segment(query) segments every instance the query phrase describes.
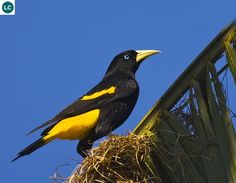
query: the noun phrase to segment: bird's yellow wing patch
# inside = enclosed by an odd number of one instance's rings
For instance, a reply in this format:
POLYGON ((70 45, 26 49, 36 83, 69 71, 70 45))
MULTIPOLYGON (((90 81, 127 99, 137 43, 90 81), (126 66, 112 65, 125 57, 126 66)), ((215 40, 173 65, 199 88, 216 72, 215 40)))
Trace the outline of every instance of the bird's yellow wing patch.
POLYGON ((74 139, 82 140, 90 133, 91 129, 95 126, 97 121, 99 117, 100 110, 99 109, 95 109, 95 110, 90 111, 73 117, 67 118, 61 121, 54 126, 43 139, 46 141, 50 141, 57 138, 60 139, 76 140, 74 139))
POLYGON ((99 91, 94 93, 90 95, 86 95, 81 98, 81 100, 89 100, 94 99, 106 94, 111 94, 115 93, 115 91, 116 87, 112 86, 110 88, 99 91))

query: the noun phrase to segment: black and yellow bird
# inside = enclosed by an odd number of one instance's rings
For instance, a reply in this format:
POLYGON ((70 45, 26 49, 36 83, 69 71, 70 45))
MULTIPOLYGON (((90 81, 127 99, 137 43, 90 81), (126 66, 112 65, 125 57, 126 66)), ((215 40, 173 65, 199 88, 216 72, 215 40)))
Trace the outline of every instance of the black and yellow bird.
POLYGON ((128 118, 134 107, 138 98, 139 92, 139 87, 135 77, 135 73, 139 67, 140 63, 146 58, 160 52, 156 50, 130 50, 123 52, 114 57, 103 78, 100 83, 83 96, 78 99, 59 113, 54 117, 48 121, 29 132, 28 134, 47 126, 41 134, 41 138, 34 142, 18 153, 16 158, 11 161, 13 161, 25 155, 28 155, 39 148, 56 139, 79 140, 77 151, 80 155, 84 157, 87 155, 87 151, 92 147, 94 141, 110 133, 124 122, 128 118))

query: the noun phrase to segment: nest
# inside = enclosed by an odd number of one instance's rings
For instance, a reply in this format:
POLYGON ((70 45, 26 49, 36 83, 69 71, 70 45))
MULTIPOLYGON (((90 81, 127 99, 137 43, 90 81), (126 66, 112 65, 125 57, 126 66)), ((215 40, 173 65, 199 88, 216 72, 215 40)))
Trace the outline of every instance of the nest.
POLYGON ((117 183, 126 182, 124 183, 150 182, 151 178, 147 167, 145 163, 145 159, 150 155, 151 149, 152 140, 150 135, 136 135, 131 133, 126 136, 111 136, 100 144, 99 147, 92 149, 90 156, 85 158, 83 162, 76 168, 69 179, 69 183, 89 183, 94 182, 100 183, 119 182, 117 183))

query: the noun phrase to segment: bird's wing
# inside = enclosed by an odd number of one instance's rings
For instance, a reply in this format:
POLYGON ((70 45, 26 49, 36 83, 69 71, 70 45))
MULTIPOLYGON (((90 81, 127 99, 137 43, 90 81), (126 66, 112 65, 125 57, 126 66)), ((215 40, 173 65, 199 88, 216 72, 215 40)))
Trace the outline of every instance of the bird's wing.
POLYGON ((105 82, 101 82, 86 94, 80 98, 75 101, 59 113, 53 118, 39 126, 30 131, 27 135, 32 133, 44 127, 51 125, 53 125, 62 120, 66 118, 72 117, 86 112, 95 109, 100 108, 106 104, 114 101, 123 98, 127 97, 133 93, 137 86, 137 83, 133 80, 128 80, 130 81, 123 82, 121 81, 115 84, 105 82))

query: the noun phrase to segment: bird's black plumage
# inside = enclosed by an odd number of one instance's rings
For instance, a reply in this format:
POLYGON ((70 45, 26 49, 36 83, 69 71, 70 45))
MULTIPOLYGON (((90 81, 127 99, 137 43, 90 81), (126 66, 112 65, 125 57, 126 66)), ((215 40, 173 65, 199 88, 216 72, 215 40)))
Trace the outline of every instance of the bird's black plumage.
POLYGON ((91 148, 94 141, 108 134, 118 127, 128 118, 134 107, 138 98, 139 92, 139 87, 134 75, 142 61, 149 56, 158 52, 154 50, 149 50, 139 51, 129 50, 119 54, 113 59, 102 80, 86 94, 78 99, 55 116, 55 117, 36 128, 29 133, 31 133, 43 127, 47 127, 41 134, 42 137, 18 153, 18 156, 13 161, 20 157, 31 153, 40 147, 57 138, 66 139, 69 135, 69 139, 73 140, 76 139, 80 140, 77 149, 78 153, 85 157, 87 150, 91 148), (90 120, 87 125, 86 121, 81 121, 78 119, 86 119, 90 120), (83 133, 83 135, 78 135, 79 133, 83 133))

